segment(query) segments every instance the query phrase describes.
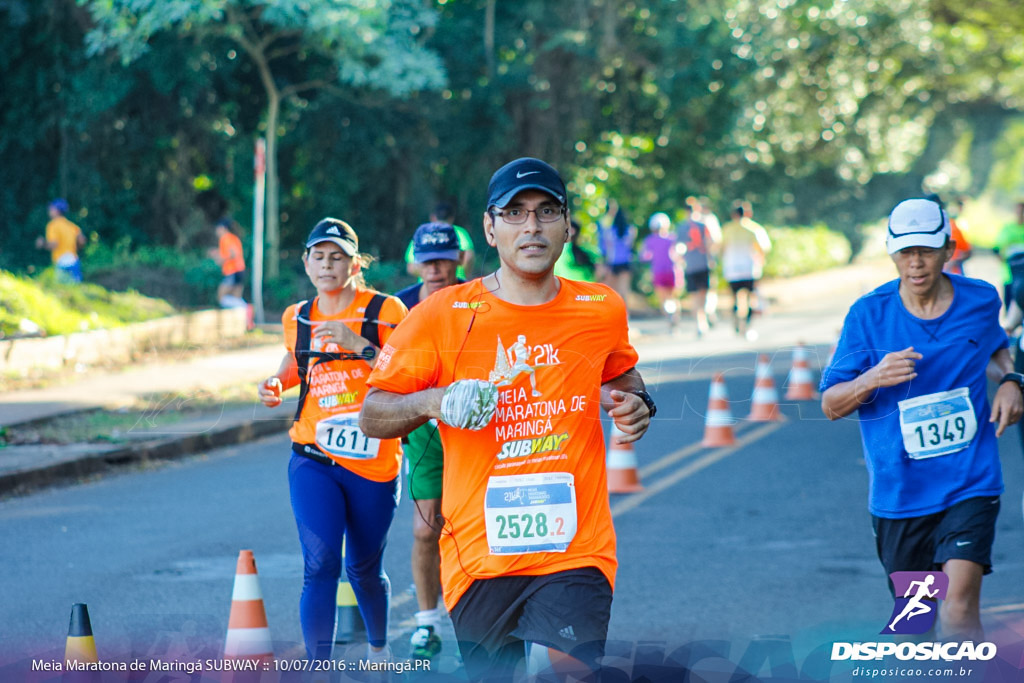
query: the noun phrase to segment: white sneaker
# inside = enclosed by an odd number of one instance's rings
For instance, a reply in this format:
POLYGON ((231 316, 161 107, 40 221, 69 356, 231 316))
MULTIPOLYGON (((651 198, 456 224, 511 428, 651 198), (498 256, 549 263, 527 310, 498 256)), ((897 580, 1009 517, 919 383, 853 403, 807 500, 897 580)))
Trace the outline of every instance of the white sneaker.
POLYGON ((394 670, 394 658, 390 645, 386 645, 383 649, 376 651, 368 644, 367 647, 367 654, 364 661, 366 665, 365 670, 369 676, 366 680, 377 682, 378 681, 392 681, 391 677, 394 670))
POLYGON ((390 662, 393 658, 393 654, 389 644, 378 650, 374 650, 368 643, 367 648, 366 662, 367 661, 371 663, 384 662, 390 662))

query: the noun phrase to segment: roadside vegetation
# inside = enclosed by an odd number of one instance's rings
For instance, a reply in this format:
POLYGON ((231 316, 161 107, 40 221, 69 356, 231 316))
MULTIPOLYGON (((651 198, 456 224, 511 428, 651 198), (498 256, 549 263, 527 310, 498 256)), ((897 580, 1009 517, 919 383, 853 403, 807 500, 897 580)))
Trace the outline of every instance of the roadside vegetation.
POLYGON ((23 276, 0 270, 0 338, 16 336, 48 336, 121 326, 129 323, 145 321, 174 314, 176 308, 166 301, 145 296, 135 291, 112 291, 93 283, 66 285, 58 283, 52 270, 48 269, 35 277, 23 276))

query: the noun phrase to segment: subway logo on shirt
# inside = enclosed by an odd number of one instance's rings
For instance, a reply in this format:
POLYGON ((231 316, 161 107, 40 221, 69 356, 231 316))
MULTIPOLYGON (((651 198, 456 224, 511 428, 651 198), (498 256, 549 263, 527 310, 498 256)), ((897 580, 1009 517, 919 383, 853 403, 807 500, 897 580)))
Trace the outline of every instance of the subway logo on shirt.
POLYGON ((560 450, 569 438, 569 434, 567 432, 560 434, 543 436, 530 439, 524 439, 505 442, 502 446, 501 452, 497 456, 500 461, 509 458, 523 457, 560 450))

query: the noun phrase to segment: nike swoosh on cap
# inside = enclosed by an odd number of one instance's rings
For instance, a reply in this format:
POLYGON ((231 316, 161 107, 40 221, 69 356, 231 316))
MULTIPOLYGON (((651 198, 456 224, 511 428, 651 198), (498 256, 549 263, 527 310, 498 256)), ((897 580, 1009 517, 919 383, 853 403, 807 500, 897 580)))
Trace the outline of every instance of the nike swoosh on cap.
POLYGON ((517 171, 517 176, 516 174, 517 179, 520 179, 528 175, 540 173, 540 171, 533 171, 525 172, 517 171))
POLYGON ((957 541, 956 544, 957 547, 962 547, 968 545, 972 543, 971 541, 957 541))

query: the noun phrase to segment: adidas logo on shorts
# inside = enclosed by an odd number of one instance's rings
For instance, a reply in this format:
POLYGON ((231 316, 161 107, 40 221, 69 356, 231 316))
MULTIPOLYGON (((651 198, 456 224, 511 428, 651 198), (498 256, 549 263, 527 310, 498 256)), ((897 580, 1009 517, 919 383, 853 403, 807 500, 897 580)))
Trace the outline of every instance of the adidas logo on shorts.
POLYGON ((574 641, 578 640, 571 625, 560 630, 559 633, 562 637, 568 640, 574 641))

